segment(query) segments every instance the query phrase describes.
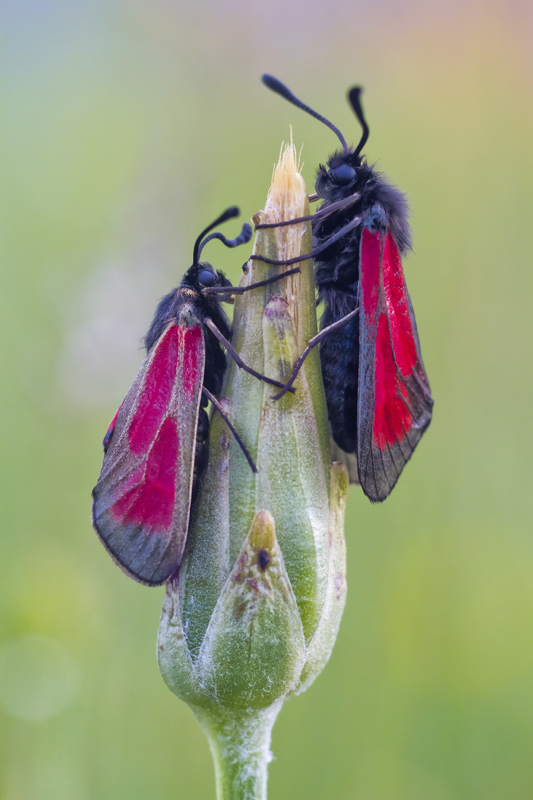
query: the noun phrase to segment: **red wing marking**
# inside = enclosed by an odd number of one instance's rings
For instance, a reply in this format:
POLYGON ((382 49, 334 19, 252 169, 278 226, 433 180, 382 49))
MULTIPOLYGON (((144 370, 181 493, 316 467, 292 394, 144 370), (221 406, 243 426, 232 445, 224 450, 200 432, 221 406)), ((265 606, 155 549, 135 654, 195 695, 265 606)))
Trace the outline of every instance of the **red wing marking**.
POLYGON ((137 473, 133 479, 137 478, 141 481, 131 488, 111 506, 110 510, 113 517, 127 525, 132 524, 145 526, 149 529, 165 530, 169 528, 172 522, 176 490, 176 466, 179 445, 177 428, 175 418, 167 417, 161 427, 144 465, 142 476, 137 473))
POLYGON ((139 455, 147 453, 166 413, 172 394, 181 343, 182 329, 178 326, 172 326, 163 336, 161 341, 157 344, 153 358, 146 373, 141 392, 137 401, 135 411, 128 431, 129 447, 134 454, 139 455))
POLYGON ((404 278, 398 247, 389 231, 374 232, 364 227, 361 239, 360 264, 360 308, 357 437, 357 464, 360 483, 366 495, 374 502, 383 501, 389 494, 431 420, 432 401, 428 383, 421 357, 414 315, 404 278))
POLYGON ((362 289, 362 297, 365 314, 368 320, 368 324, 372 330, 376 320, 376 313, 379 295, 379 284, 380 250, 381 248, 379 232, 371 233, 368 228, 364 228, 362 236, 361 249, 361 262, 365 267, 362 271, 361 275, 362 289))
POLYGON ((383 286, 391 337, 396 363, 402 375, 407 376, 411 374, 417 359, 417 355, 411 322, 402 265, 396 244, 390 233, 387 233, 384 246, 382 264, 383 286))
POLYGON ((182 330, 184 339, 183 342, 184 355, 183 374, 183 386, 185 394, 188 400, 192 400, 196 393, 198 385, 201 380, 201 367, 203 362, 202 333, 198 326, 193 326, 182 330))
POLYGON ((162 584, 178 567, 187 535, 193 478, 198 412, 201 397, 205 360, 205 345, 202 330, 198 324, 187 327, 187 321, 169 325, 148 354, 106 437, 108 447, 98 482, 93 493, 93 523, 102 541, 115 559, 132 578, 151 585, 162 584))
POLYGON ((399 384, 396 367, 393 356, 389 331, 389 325, 386 314, 382 313, 379 317, 377 329, 375 359, 375 385, 374 406, 373 441, 382 451, 402 439, 413 423, 413 417, 404 400, 407 394, 405 388, 399 384))

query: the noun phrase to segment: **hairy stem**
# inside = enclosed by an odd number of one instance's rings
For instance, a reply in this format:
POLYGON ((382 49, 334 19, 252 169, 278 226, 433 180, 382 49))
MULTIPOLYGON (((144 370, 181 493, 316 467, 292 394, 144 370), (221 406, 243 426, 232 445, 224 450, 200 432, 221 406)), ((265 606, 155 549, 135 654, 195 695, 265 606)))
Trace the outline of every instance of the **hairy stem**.
POLYGON ((214 761, 217 792, 217 800, 267 800, 267 772, 268 764, 271 759, 270 746, 272 728, 281 707, 282 700, 265 709, 245 711, 234 713, 225 712, 220 716, 213 712, 197 707, 192 708, 208 738, 214 761))

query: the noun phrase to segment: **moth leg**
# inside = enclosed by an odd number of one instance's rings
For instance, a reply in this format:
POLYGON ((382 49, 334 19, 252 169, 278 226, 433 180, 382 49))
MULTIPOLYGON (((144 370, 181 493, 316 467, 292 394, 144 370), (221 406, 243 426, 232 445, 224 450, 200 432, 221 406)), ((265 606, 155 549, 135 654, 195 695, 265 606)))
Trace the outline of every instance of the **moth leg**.
POLYGON ((202 392, 204 395, 218 411, 235 438, 248 462, 251 468, 253 473, 257 473, 258 471, 249 451, 224 410, 222 406, 215 396, 210 393, 204 386, 202 392))
POLYGON ((300 267, 285 271, 278 275, 273 276, 267 279, 253 283, 247 286, 233 287, 205 287, 202 291, 202 295, 215 294, 241 295, 250 290, 279 281, 289 275, 301 272, 300 271, 300 267))
POLYGON ((271 399, 278 400, 288 391, 293 391, 292 386, 305 360, 313 348, 324 338, 333 331, 341 327, 359 313, 359 308, 356 309, 343 317, 339 320, 323 329, 309 341, 307 346, 296 362, 290 377, 282 390, 271 399))
POLYGON ((278 275, 270 277, 270 278, 255 282, 247 286, 235 287, 234 286, 233 293, 238 294, 242 294, 250 290, 266 285, 276 282, 292 274, 300 273, 301 269, 297 267, 286 271, 278 275))
POLYGON ((275 223, 261 223, 255 226, 255 230, 280 227, 308 221, 312 221, 326 217, 332 213, 339 211, 344 210, 352 205, 360 199, 360 194, 356 193, 345 198, 324 208, 324 206, 313 214, 302 217, 275 223))
MULTIPOLYGON (((230 343, 219 330, 210 318, 205 318, 204 322, 206 326, 214 335, 236 362, 237 366, 262 381, 270 384, 279 388, 284 388, 284 384, 280 382, 265 376, 246 365, 230 343)), ((293 392, 294 392, 294 389, 288 389, 293 392)))
POLYGON ((250 259, 278 266, 289 265, 315 257, 328 248, 332 244, 340 239, 350 232, 362 223, 362 217, 357 216, 330 237, 324 242, 309 253, 283 261, 274 260, 260 255, 251 255, 250 259))

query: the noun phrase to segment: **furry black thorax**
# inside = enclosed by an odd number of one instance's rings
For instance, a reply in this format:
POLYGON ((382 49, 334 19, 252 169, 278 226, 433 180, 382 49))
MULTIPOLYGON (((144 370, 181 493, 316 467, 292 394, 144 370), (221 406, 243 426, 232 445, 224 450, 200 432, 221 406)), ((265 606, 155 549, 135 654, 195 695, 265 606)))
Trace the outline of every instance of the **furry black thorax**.
POLYGON ((321 209, 357 193, 361 196, 359 200, 348 208, 313 223, 313 247, 321 245, 356 216, 361 217, 361 225, 324 251, 316 260, 316 279, 319 290, 319 300, 327 299, 321 293, 332 283, 337 290, 356 292, 359 276, 359 250, 362 227, 383 231, 389 229, 401 253, 410 248, 411 244, 407 202, 404 194, 391 184, 376 170, 374 165, 368 165, 365 159, 354 155, 353 150, 335 152, 328 161, 327 167, 323 165, 318 167, 315 187, 318 195, 323 201, 321 209), (339 185, 333 179, 332 171, 343 164, 348 164, 355 169, 355 177, 349 184, 339 185))
MULTIPOLYGON (((170 323, 177 321, 181 307, 186 304, 192 305, 198 324, 202 325, 205 318, 209 317, 227 339, 230 335, 230 327, 228 319, 222 307, 222 302, 219 296, 211 294, 206 296, 202 294, 202 285, 198 279, 199 273, 210 272, 213 276, 212 286, 231 286, 231 282, 225 277, 222 271, 215 271, 208 263, 200 263, 191 266, 184 275, 180 284, 161 299, 157 307, 153 320, 144 340, 145 349, 149 352, 159 339, 170 323)), ((212 338, 220 349, 218 342, 211 332, 203 328, 204 336, 207 345, 207 339, 212 338)))

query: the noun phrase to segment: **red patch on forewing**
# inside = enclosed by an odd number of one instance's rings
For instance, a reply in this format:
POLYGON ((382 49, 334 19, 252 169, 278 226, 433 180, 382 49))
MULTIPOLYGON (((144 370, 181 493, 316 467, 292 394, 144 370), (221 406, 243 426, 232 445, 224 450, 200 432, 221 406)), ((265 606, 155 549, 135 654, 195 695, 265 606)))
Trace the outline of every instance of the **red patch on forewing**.
POLYGON ((406 393, 405 388, 398 379, 397 370, 392 351, 389 327, 386 314, 382 313, 379 318, 377 328, 375 356, 375 383, 374 406, 373 435, 374 444, 381 450, 385 450, 387 446, 402 440, 412 425, 413 417, 406 404, 406 393))
POLYGON ((176 470, 179 442, 176 422, 173 417, 168 417, 161 427, 141 473, 136 473, 139 482, 114 503, 110 510, 113 517, 125 524, 143 525, 158 530, 168 529, 171 525, 175 503, 176 483, 176 470))
POLYGON ((378 302, 379 290, 380 246, 380 236, 378 232, 372 233, 366 228, 362 232, 361 249, 361 273, 360 277, 362 288, 362 298, 364 311, 366 316, 369 320, 369 324, 372 330, 375 323, 375 316, 378 302))
POLYGON ((192 401, 197 391, 202 378, 201 370, 202 360, 202 330, 197 326, 194 326, 184 329, 183 346, 184 350, 182 383, 184 391, 187 399, 192 401))
POLYGON ((178 326, 172 326, 163 336, 156 346, 154 354, 145 376, 143 386, 138 398, 133 417, 128 431, 130 450, 137 455, 145 454, 149 449, 166 413, 172 394, 180 348, 182 344, 182 329, 178 326))
POLYGON ((386 303, 390 329, 392 344, 397 365, 402 375, 407 376, 411 374, 417 359, 417 355, 407 299, 403 270, 397 246, 391 234, 387 233, 383 252, 382 271, 384 292, 386 303))

